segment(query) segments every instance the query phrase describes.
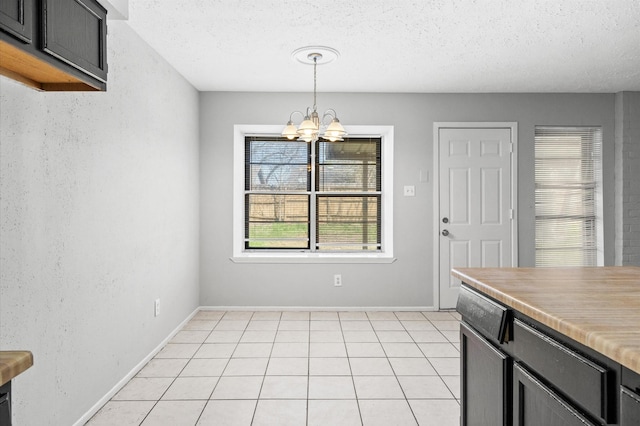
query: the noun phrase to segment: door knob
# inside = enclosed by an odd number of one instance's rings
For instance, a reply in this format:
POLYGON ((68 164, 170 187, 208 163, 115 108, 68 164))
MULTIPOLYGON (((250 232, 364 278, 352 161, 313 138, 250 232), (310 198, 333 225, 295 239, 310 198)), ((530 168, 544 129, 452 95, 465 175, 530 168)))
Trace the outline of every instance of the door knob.
POLYGON ((445 230, 442 231, 442 235, 446 237, 447 236, 449 235, 449 231, 445 229, 445 230))

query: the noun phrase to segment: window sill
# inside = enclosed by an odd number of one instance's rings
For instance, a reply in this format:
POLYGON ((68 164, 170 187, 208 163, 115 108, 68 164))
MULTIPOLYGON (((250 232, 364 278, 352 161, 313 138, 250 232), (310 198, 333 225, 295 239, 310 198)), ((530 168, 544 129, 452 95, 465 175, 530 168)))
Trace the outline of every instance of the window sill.
POLYGON ((303 253, 288 253, 284 254, 264 253, 252 253, 230 257, 230 260, 235 263, 295 264, 389 264, 398 260, 394 257, 382 254, 369 255, 349 254, 339 254, 333 253, 329 254, 303 253))

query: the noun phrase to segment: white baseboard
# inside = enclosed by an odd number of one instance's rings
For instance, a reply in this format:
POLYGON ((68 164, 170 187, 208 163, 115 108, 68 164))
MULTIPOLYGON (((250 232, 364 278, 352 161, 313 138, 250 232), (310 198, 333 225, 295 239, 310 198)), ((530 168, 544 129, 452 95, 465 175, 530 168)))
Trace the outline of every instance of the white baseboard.
POLYGON ((165 346, 186 324, 190 320, 191 320, 201 308, 197 308, 183 321, 157 346, 143 359, 128 373, 106 394, 79 419, 75 422, 73 426, 82 426, 87 422, 120 390, 165 346))
POLYGON ((414 311, 429 312, 436 311, 435 307, 431 306, 418 306, 400 307, 402 306, 390 307, 386 306, 382 307, 354 307, 300 306, 201 306, 199 310, 230 311, 414 311))

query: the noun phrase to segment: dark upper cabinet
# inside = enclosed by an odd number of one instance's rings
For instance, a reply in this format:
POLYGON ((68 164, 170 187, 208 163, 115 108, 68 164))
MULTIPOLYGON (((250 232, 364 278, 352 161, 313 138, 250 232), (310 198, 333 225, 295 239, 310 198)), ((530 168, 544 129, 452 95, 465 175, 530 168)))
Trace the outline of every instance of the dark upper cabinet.
POLYGON ((42 0, 43 6, 42 14, 43 30, 42 46, 44 51, 74 67, 92 75, 102 81, 106 81, 107 76, 106 61, 106 11, 94 1, 88 0, 42 0))
POLYGON ((2 0, 0 3, 0 28, 9 33, 24 43, 32 43, 33 14, 33 5, 36 0, 2 0))
POLYGON ((106 91, 107 71, 106 44, 107 40, 106 10, 95 0, 1 0, 0 5, 0 74, 21 82, 38 90, 53 91, 106 91))

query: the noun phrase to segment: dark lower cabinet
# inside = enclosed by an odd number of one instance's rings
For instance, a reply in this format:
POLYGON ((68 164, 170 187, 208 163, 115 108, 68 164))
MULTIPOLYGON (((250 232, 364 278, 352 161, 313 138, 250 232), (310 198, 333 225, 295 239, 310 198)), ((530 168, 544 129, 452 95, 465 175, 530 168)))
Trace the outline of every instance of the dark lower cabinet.
POLYGON ((461 362, 463 371, 461 387, 462 395, 461 416, 463 425, 474 426, 507 426, 511 425, 510 418, 509 402, 510 396, 510 357, 495 348, 480 335, 465 324, 461 324, 461 362))
POLYGON ((461 349, 461 426, 640 426, 640 374, 563 335, 516 311, 504 312, 494 306, 501 303, 473 289, 463 287, 463 297, 459 298, 457 308, 463 318, 460 327, 461 349))
POLYGON ((626 387, 622 386, 620 396, 620 426, 636 426, 640 425, 640 394, 637 393, 626 387))
POLYGON ((11 407, 11 380, 0 387, 0 425, 5 426, 9 426, 12 424, 11 407))
POLYGON ((513 377, 514 383, 514 416, 515 426, 597 426, 564 401, 549 388, 536 378, 518 363, 514 363, 513 377))

